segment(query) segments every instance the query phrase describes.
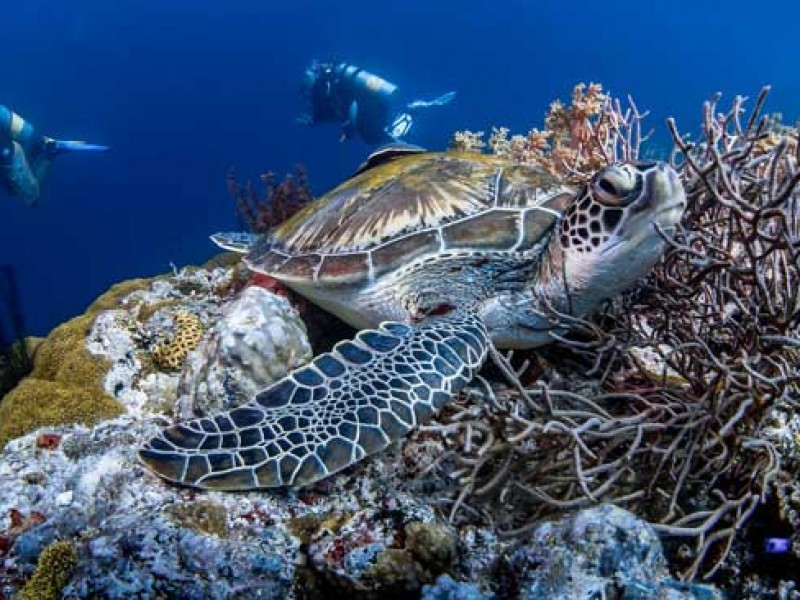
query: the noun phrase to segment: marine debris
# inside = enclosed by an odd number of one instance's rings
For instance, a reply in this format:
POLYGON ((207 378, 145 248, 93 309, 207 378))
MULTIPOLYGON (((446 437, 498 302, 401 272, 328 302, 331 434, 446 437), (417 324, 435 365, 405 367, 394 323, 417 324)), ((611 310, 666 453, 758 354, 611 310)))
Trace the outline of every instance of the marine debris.
POLYGON ((254 233, 266 233, 271 229, 289 218, 295 213, 313 200, 305 168, 301 165, 297 165, 294 174, 287 174, 281 182, 277 182, 275 174, 269 170, 259 176, 264 189, 260 194, 250 181, 241 185, 237 180, 234 168, 228 171, 227 180, 228 193, 236 203, 237 216, 248 230, 254 233))

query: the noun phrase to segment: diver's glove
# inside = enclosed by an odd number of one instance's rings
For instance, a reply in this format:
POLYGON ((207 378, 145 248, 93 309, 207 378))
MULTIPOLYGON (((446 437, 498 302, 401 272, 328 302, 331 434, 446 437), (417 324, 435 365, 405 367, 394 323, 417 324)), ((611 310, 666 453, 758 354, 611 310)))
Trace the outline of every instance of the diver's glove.
POLYGON ((413 117, 408 113, 404 112, 396 116, 391 124, 384 129, 385 133, 391 138, 396 141, 398 141, 409 133, 413 125, 413 117))
POLYGON ((418 100, 412 101, 407 105, 407 109, 412 110, 434 106, 439 106, 446 105, 454 99, 456 95, 455 90, 444 94, 430 101, 418 100))

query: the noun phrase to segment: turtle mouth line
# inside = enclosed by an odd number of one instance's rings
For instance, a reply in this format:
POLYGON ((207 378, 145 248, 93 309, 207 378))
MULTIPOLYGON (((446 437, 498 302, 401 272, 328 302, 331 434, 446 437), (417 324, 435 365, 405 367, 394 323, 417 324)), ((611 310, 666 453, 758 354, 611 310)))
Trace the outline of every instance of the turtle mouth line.
MULTIPOLYGON (((665 219, 661 216, 666 215, 679 210, 679 217, 685 208, 685 202, 675 202, 665 207, 654 213, 649 224, 653 229, 656 235, 672 235, 676 228, 679 219, 665 219)), ((637 235, 627 239, 624 236, 603 248, 602 254, 613 253, 619 246, 637 239, 637 235)), ((639 238, 640 242, 644 238, 639 238)))
POLYGON ((608 245, 602 250, 602 254, 613 253, 620 245, 625 244, 627 240, 623 239, 619 239, 613 243, 608 245))
POLYGON ((680 219, 685 208, 685 202, 676 202, 665 207, 655 213, 652 218, 651 223, 656 229, 667 230, 671 231, 675 229, 680 219))
POLYGON ((669 205, 656 212, 653 217, 654 222, 658 222, 658 217, 665 213, 675 211, 673 210, 680 209, 681 213, 685 208, 685 202, 676 202, 669 205))

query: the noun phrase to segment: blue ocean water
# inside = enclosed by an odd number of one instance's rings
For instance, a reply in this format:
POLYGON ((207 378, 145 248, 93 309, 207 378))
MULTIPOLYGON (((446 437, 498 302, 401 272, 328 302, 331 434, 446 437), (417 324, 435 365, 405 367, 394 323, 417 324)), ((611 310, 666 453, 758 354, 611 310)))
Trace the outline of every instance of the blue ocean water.
POLYGON ((216 252, 206 235, 236 226, 235 211, 225 189, 225 172, 233 165, 242 179, 254 179, 265 169, 285 174, 297 163, 306 164, 314 192, 319 195, 349 175, 370 149, 358 140, 340 144, 337 126, 305 128, 294 121, 300 111, 299 84, 304 67, 313 58, 346 60, 387 77, 409 93, 427 96, 456 89, 457 100, 420 123, 410 141, 435 149, 443 148, 456 129, 488 130, 495 124, 521 132, 539 124, 552 98, 568 99, 574 83, 599 81, 616 96, 633 95, 665 142, 664 117, 674 115, 685 130, 697 127, 702 101, 715 91, 754 96, 764 82, 774 85, 767 108, 782 112, 792 122, 800 113, 800 57, 796 40, 800 13, 798 0, 758 3, 735 1, 614 2, 506 0, 487 2, 472 0, 409 1, 404 3, 240 0, 100 1, 6 0, 0 21, 0 61, 3 66, 0 100, 48 135, 111 144, 108 155, 59 157, 40 205, 29 209, 13 198, 0 195, 0 263, 11 263, 17 271, 29 333, 40 334, 80 312, 109 285, 127 278, 153 275, 181 265, 203 262, 216 252))

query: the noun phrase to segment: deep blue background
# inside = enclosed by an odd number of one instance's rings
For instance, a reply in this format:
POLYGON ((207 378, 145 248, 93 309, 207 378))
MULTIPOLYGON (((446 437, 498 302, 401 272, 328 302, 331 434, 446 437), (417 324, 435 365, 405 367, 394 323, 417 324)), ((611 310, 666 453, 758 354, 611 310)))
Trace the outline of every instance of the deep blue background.
POLYGON ((458 99, 423 124, 412 141, 434 148, 444 147, 454 129, 489 130, 494 123, 522 133, 540 123, 551 98, 567 99, 575 82, 599 81, 617 95, 633 94, 640 107, 651 109, 650 124, 663 131, 663 118, 673 114, 687 130, 697 126, 701 102, 716 90, 754 96, 764 82, 774 84, 768 108, 782 111, 792 121, 800 112, 800 53, 797 42, 800 2, 713 2, 678 0, 670 2, 604 2, 577 0, 466 0, 387 2, 220 0, 23 0, 4 3, 0 25, 0 102, 19 112, 42 132, 63 138, 82 138, 113 146, 113 153, 101 156, 69 156, 58 159, 40 206, 28 209, 12 198, 0 197, 0 260, 17 266, 30 332, 40 334, 77 313, 109 285, 125 278, 154 275, 175 265, 202 262, 214 253, 206 234, 235 226, 234 208, 225 191, 225 170, 234 165, 242 178, 256 178, 261 170, 288 171, 299 161, 307 165, 315 194, 320 194, 348 175, 368 151, 359 141, 340 145, 335 126, 307 130, 297 124, 299 77, 310 58, 338 57, 383 75, 408 92, 428 96, 455 88, 458 99))

